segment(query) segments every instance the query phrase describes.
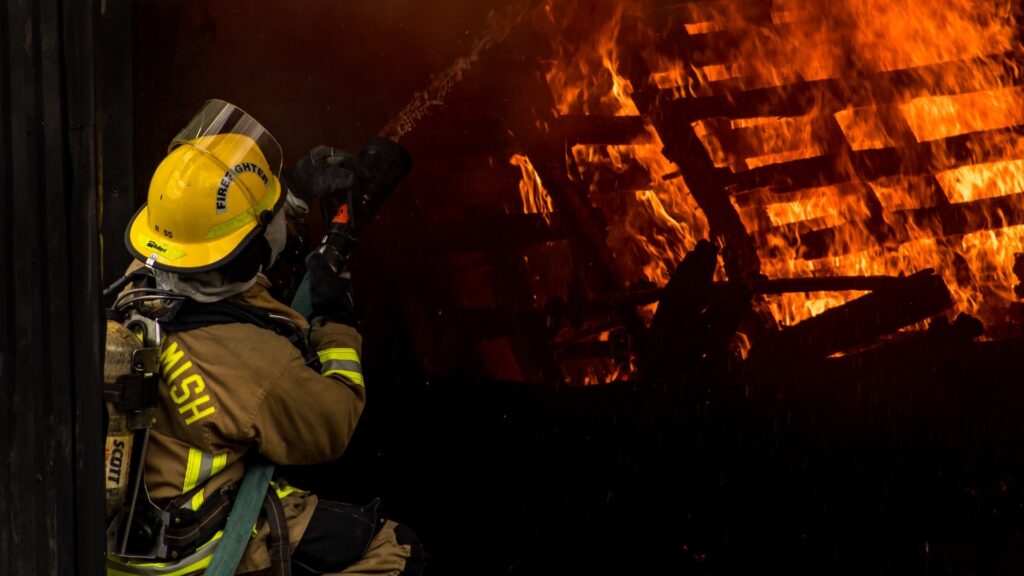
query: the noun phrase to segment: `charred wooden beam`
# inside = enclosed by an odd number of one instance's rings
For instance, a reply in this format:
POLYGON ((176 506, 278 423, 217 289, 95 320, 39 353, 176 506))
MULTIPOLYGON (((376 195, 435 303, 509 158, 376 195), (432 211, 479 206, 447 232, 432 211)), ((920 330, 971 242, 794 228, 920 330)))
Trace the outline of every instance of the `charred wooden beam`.
POLYGON ((558 138, 563 140, 570 146, 578 144, 601 144, 614 145, 629 144, 646 133, 646 125, 644 119, 638 116, 561 115, 555 120, 553 135, 558 138))
POLYGON ((642 190, 650 190, 653 186, 651 175, 648 169, 634 162, 628 162, 624 168, 616 171, 610 168, 597 168, 590 166, 583 180, 589 183, 591 197, 613 194, 624 194, 642 190))
POLYGON ((739 280, 755 277, 760 271, 760 261, 754 244, 722 185, 721 171, 716 169, 702 142, 690 125, 671 127, 660 125, 665 119, 656 114, 655 121, 665 145, 665 155, 678 165, 687 167, 684 179, 688 188, 707 218, 712 236, 721 240, 725 248, 723 256, 728 277, 739 280))
POLYGON ((974 164, 1016 159, 1020 156, 1021 144, 1024 139, 1024 126, 1014 126, 978 132, 973 132, 901 147, 902 154, 899 158, 891 154, 892 149, 858 151, 853 157, 867 179, 875 179, 889 176, 930 174, 974 164))
MULTIPOLYGON (((581 190, 567 179, 567 170, 565 165, 566 131, 553 111, 556 107, 541 70, 533 70, 531 74, 524 75, 523 89, 534 95, 533 101, 537 102, 537 109, 548 111, 539 115, 518 115, 504 128, 517 134, 525 143, 524 152, 530 159, 540 179, 551 197, 564 237, 570 240, 574 271, 586 277, 601 290, 615 291, 621 289, 612 270, 614 259, 607 249, 605 224, 586 199, 586 190, 581 190)), ((635 119, 624 123, 598 121, 597 128, 586 127, 584 120, 569 120, 567 126, 574 126, 585 133, 591 132, 591 136, 603 130, 619 131, 618 136, 637 128, 635 119)))
POLYGON ((871 291, 888 289, 899 286, 906 278, 895 276, 836 276, 834 277, 786 278, 755 280, 748 283, 749 290, 757 294, 771 294, 842 291, 871 291))
MULTIPOLYGON (((753 279, 747 282, 746 289, 753 294, 770 294, 824 292, 867 291, 882 290, 900 285, 906 278, 902 276, 882 276, 831 276, 825 277, 753 279)), ((665 291, 662 287, 631 291, 620 295, 611 295, 594 297, 584 303, 580 310, 579 314, 591 314, 615 309, 625 306, 641 306, 659 302, 665 297, 665 291)), ((723 289, 734 283, 726 282, 712 282, 714 289, 723 289)))
MULTIPOLYGON (((940 223, 938 236, 956 236, 985 230, 1019 225, 1024 224, 1024 194, 1016 194, 967 202, 903 211, 892 213, 898 218, 906 218, 911 223, 919 228, 934 227, 936 222, 940 223)), ((893 224, 903 229, 908 229, 897 220, 893 224)))
POLYGON ((711 243, 703 239, 679 264, 665 288, 661 290, 658 309, 640 348, 640 368, 649 376, 688 371, 703 365, 723 363, 728 354, 728 345, 740 321, 749 309, 750 293, 738 283, 715 287, 713 278, 717 263, 718 249, 711 243))
POLYGON ((672 331, 681 323, 688 323, 703 310, 707 301, 707 294, 713 284, 713 277, 717 262, 718 249, 711 243, 703 239, 695 247, 679 264, 667 284, 660 292, 660 301, 658 311, 651 324, 651 333, 655 338, 672 331))
POLYGON ((665 146, 663 152, 667 158, 683 169, 685 183, 707 219, 712 237, 721 241, 726 272, 731 279, 739 280, 756 277, 760 272, 760 261, 753 240, 748 234, 738 214, 732 205, 725 188, 727 181, 725 175, 729 171, 716 168, 711 158, 690 122, 680 123, 671 110, 666 110, 661 107, 650 82, 650 70, 642 56, 636 52, 623 55, 622 64, 623 71, 634 85, 633 99, 640 112, 649 116, 665 146))
POLYGON ((785 329, 754 347, 749 358, 753 361, 794 362, 816 359, 869 344, 881 337, 895 332, 902 328, 930 318, 950 308, 953 304, 952 297, 942 277, 929 269, 904 278, 897 282, 785 329))
POLYGON ((564 155, 554 153, 553 148, 563 146, 562 142, 551 142, 533 149, 530 153, 536 171, 549 192, 556 210, 566 231, 566 237, 571 238, 574 267, 580 274, 586 274, 598 290, 617 291, 625 288, 612 271, 615 266, 615 258, 607 246, 607 226, 601 214, 592 205, 588 197, 588 190, 576 183, 568 181, 565 175, 564 155))
POLYGON ((711 299, 711 292, 718 251, 714 245, 706 241, 700 241, 695 247, 679 264, 661 293, 658 308, 641 348, 640 362, 642 370, 648 374, 664 373, 682 367, 687 370, 699 361, 701 345, 708 328, 707 318, 702 316, 711 299))
MULTIPOLYGON (((708 314, 711 320, 704 347, 702 366, 722 368, 740 359, 730 347, 741 325, 751 320, 752 314, 752 301, 753 293, 739 281, 735 282, 716 283, 712 292, 712 299, 708 309, 708 314)), ((747 336, 754 336, 752 331, 747 336)))

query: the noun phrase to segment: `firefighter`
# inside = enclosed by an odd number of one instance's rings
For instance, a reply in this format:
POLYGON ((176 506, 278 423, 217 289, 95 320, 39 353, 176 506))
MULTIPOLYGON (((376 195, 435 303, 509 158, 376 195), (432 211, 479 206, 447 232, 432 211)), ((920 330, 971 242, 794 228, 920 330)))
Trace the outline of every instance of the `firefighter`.
MULTIPOLYGON (((147 203, 132 217, 124 238, 137 264, 151 269, 156 287, 174 293, 190 312, 187 322, 166 321, 177 310, 172 306, 155 312, 167 327, 161 343, 159 400, 144 462, 144 480, 150 499, 170 515, 165 559, 140 560, 109 556, 108 574, 201 574, 216 552, 231 500, 252 456, 283 465, 315 464, 338 458, 348 445, 363 407, 367 391, 360 365, 361 337, 353 327, 349 278, 313 268, 308 273, 314 296, 312 321, 271 297, 265 271, 274 261, 285 243, 285 214, 303 207, 281 184, 281 147, 258 122, 233 105, 212 99, 174 140, 151 180, 147 203), (224 316, 223 309, 254 311, 309 336, 307 355, 282 331, 224 316)), ((288 545, 285 549, 292 574, 421 574, 423 549, 410 529, 378 516, 376 505, 359 507, 321 499, 276 477, 271 488, 279 499, 279 513, 288 545)), ((275 524, 261 514, 236 574, 268 573, 279 550, 268 544, 275 524)))

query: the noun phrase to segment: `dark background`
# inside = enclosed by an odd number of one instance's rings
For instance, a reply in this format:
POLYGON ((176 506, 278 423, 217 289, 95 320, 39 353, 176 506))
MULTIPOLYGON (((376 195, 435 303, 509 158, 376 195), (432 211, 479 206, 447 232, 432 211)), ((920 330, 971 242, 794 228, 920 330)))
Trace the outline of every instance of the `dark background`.
MULTIPOLYGON (((365 364, 370 400, 352 447, 338 463, 290 471, 296 483, 329 497, 360 502, 381 495, 391 516, 412 526, 428 545, 434 574, 742 573, 871 574, 1014 574, 1024 570, 1021 426, 1021 344, 966 344, 958 355, 913 345, 830 362, 755 373, 739 371, 588 389, 488 380, 471 360, 443 363, 443 371, 422 354, 412 315, 453 304, 438 295, 440 259, 426 239, 437 232, 421 219, 422 206, 445 196, 444 168, 459 178, 458 142, 474 119, 512 114, 530 104, 499 68, 529 57, 530 48, 511 38, 453 93, 451 102, 404 140, 418 163, 413 175, 383 211, 361 247, 356 264, 357 292, 366 340, 365 364)), ((148 176, 163 156, 167 142, 204 100, 215 97, 230 101, 256 116, 283 144, 287 165, 321 142, 356 150, 437 74, 468 49, 496 0, 405 0, 283 3, 194 1, 136 3, 128 27, 109 24, 104 37, 110 87, 128 76, 132 90, 112 93, 104 110, 114 131, 118 114, 131 115, 131 135, 105 165, 109 203, 104 216, 105 276, 111 277, 128 261, 119 240, 129 212, 144 199, 148 176)), ((437 338, 447 335, 444 314, 436 317, 437 338)))

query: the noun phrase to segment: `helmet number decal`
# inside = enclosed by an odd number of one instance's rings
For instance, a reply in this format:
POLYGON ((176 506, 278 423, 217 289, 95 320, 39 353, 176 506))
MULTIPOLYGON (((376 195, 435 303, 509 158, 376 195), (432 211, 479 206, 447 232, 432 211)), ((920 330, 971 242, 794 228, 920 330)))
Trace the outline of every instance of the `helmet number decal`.
POLYGON ((216 212, 219 214, 227 211, 227 200, 228 190, 230 186, 237 177, 245 173, 252 173, 258 176, 261 180, 265 187, 269 186, 269 178, 261 166, 252 162, 243 162, 232 167, 225 173, 220 182, 216 196, 216 212))

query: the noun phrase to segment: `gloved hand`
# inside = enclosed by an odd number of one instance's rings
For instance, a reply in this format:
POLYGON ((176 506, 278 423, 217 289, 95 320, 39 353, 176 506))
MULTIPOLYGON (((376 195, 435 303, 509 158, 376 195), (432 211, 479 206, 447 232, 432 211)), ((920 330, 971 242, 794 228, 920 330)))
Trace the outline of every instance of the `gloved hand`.
POLYGON ((307 200, 316 197, 322 198, 341 195, 353 188, 357 182, 356 175, 360 165, 358 159, 353 155, 341 149, 322 145, 314 148, 299 161, 291 172, 291 183, 299 196, 307 200))
POLYGON ((329 250, 325 251, 317 250, 309 254, 306 259, 312 309, 312 318, 320 317, 348 325, 354 325, 355 319, 351 277, 346 262, 339 258, 338 254, 329 250))

